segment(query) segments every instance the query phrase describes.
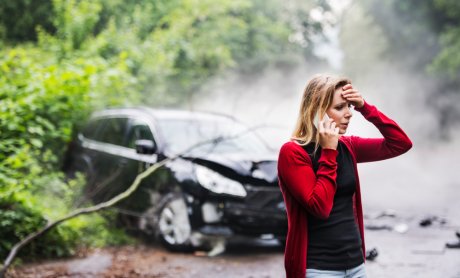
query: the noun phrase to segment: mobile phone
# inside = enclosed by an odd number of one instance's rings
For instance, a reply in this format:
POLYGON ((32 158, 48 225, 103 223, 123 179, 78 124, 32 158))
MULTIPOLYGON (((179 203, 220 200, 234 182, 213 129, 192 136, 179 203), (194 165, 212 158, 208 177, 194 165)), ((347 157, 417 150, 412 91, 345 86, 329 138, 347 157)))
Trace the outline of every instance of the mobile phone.
MULTIPOLYGON (((314 126, 318 129, 319 119, 319 111, 315 116, 315 117, 313 121, 314 126)), ((323 118, 323 122, 325 122, 329 120, 329 118, 327 114, 328 113, 325 113, 323 118)))

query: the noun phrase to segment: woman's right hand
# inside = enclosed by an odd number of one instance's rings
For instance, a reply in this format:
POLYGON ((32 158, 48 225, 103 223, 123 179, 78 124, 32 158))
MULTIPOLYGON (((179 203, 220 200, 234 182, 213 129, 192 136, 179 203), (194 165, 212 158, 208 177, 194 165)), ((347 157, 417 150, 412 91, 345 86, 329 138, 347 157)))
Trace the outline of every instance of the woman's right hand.
POLYGON ((329 120, 323 120, 319 122, 319 143, 323 150, 324 149, 337 149, 338 141, 339 137, 340 137, 339 133, 339 129, 340 128, 336 127, 336 124, 332 119, 327 119, 329 120))

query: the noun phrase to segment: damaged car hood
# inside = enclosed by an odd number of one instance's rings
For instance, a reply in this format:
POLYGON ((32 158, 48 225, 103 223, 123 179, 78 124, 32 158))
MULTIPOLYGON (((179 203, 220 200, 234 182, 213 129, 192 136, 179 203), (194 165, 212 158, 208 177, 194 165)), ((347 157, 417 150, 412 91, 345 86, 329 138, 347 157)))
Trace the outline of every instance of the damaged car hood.
POLYGON ((201 164, 209 168, 222 173, 227 176, 232 176, 236 175, 241 177, 245 183, 249 181, 246 179, 254 179, 263 181, 270 184, 277 183, 277 162, 275 154, 257 155, 253 155, 242 153, 228 153, 224 154, 194 154, 193 156, 189 156, 185 159, 193 160, 196 163, 201 164))

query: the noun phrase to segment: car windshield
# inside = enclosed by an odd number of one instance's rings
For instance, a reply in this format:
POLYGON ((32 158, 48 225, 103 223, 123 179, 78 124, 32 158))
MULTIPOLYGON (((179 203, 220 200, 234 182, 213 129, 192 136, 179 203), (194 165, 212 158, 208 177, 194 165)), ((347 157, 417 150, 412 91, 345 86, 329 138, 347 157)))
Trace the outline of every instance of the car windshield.
POLYGON ((197 153, 216 153, 220 154, 227 153, 247 153, 259 155, 263 155, 271 152, 265 142, 255 134, 253 130, 233 120, 225 118, 221 119, 163 119, 159 122, 159 126, 167 144, 167 149, 174 153, 179 153, 198 143, 202 142, 211 141, 198 146, 190 152, 197 153))

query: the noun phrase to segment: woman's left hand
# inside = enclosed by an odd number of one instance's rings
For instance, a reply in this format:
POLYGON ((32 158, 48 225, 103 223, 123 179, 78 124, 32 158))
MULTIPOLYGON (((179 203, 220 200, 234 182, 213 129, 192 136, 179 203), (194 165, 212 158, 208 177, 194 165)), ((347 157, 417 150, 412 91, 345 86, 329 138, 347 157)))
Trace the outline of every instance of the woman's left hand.
POLYGON ((364 103, 364 100, 362 96, 359 92, 358 90, 354 89, 352 85, 350 84, 348 84, 342 87, 342 97, 346 99, 349 103, 353 105, 354 107, 359 108, 363 107, 364 103))

